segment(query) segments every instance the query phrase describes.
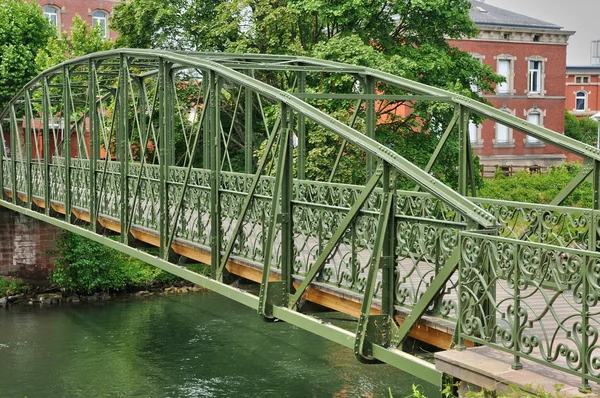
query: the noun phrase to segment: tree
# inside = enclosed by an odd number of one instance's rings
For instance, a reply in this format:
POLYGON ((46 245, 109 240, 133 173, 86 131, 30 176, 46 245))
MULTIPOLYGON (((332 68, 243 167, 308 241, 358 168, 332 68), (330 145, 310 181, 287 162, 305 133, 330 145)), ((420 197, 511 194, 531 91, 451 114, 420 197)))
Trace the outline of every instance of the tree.
POLYGON ((1 0, 0 5, 0 109, 3 109, 10 99, 30 80, 37 75, 39 69, 36 65, 35 60, 37 55, 46 45, 49 39, 55 35, 55 30, 43 16, 40 8, 36 3, 23 0, 1 0))
POLYGON ((565 108, 565 135, 580 141, 589 145, 596 146, 597 144, 598 123, 589 117, 578 118, 570 113, 565 108))
MULTIPOLYGON (((197 10, 187 1, 132 0, 117 7, 111 27, 121 33, 117 44, 157 48, 169 48, 175 43, 177 48, 249 53, 304 55, 375 68, 427 84, 449 90, 484 101, 471 87, 476 86, 481 93, 493 91, 493 84, 502 80, 490 68, 467 54, 449 46, 446 39, 473 36, 478 31, 467 13, 471 6, 468 0, 415 0, 398 2, 353 0, 243 0, 213 1, 208 9, 197 10)), ((438 126, 446 124, 452 116, 453 107, 428 103, 381 102, 377 110, 379 123, 376 134, 378 140, 420 166, 424 166, 439 140, 438 126), (402 106, 412 107, 412 111, 400 116, 396 110, 402 106)), ((319 164, 314 173, 326 175, 332 167, 340 140, 330 136, 313 136, 325 132, 314 128, 308 138, 308 151, 319 164)), ((452 185, 456 183, 457 144, 455 139, 445 149, 434 174, 452 185)), ((328 76, 312 83, 320 84, 323 91, 352 90, 355 82, 351 76, 328 76)), ((350 120, 352 104, 348 102, 319 103, 319 108, 346 120, 350 120)), ((291 83, 272 73, 272 84, 280 86, 291 83)), ((381 85, 376 89, 382 93, 399 93, 399 90, 381 85)), ((357 158, 349 164, 361 163, 357 158)), ((349 173, 360 178, 360 173, 349 173)))
POLYGON ((104 51, 109 49, 114 45, 111 41, 104 39, 103 34, 99 25, 92 28, 77 14, 72 22, 72 26, 70 34, 64 32, 60 38, 51 38, 44 50, 39 52, 36 58, 36 63, 41 71, 63 62, 69 59, 99 51, 104 51))

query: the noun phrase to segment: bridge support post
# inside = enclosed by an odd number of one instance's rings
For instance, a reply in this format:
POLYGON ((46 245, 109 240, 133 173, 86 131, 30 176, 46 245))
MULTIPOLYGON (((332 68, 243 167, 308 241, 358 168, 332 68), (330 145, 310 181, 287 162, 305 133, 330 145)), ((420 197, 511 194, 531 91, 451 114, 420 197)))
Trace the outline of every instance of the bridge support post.
POLYGON ((211 275, 222 282, 222 274, 218 275, 218 268, 221 261, 221 244, 222 236, 221 225, 220 192, 221 147, 220 116, 220 88, 221 84, 220 77, 213 71, 208 71, 210 96, 209 101, 209 126, 210 142, 211 176, 210 180, 211 190, 211 275))
POLYGON ((389 346, 391 340, 392 330, 396 328, 393 319, 393 269, 392 265, 393 257, 390 251, 393 247, 393 237, 394 213, 395 179, 391 175, 390 164, 383 162, 383 194, 377 229, 377 233, 373 247, 360 315, 354 345, 354 354, 360 362, 374 362, 373 343, 385 347, 389 346), (383 271, 382 304, 382 315, 370 315, 371 308, 377 282, 377 275, 380 267, 383 271))
POLYGON ((172 159, 168 155, 169 151, 168 144, 168 136, 173 134, 173 105, 170 81, 171 77, 172 64, 160 58, 159 65, 158 87, 159 93, 159 140, 157 148, 159 152, 159 182, 160 186, 159 195, 159 206, 160 210, 159 225, 159 256, 162 258, 167 258, 169 254, 169 249, 167 246, 168 237, 169 213, 168 205, 169 201, 168 184, 170 163, 172 159))
MULTIPOLYGON (((376 118, 375 107, 375 100, 370 97, 365 101, 366 111, 366 135, 370 138, 375 139, 376 118)), ((368 153, 366 158, 367 166, 366 175, 368 179, 373 174, 376 167, 376 159, 372 154, 368 153)), ((369 75, 365 77, 365 93, 369 95, 375 94, 375 79, 369 75)))
MULTIPOLYGON (((287 306, 291 284, 291 275, 293 263, 293 236, 291 222, 291 202, 293 178, 293 167, 291 153, 290 108, 282 103, 280 107, 280 121, 279 148, 275 182, 273 190, 271 209, 271 219, 269 225, 267 239, 264 252, 264 261, 258 311, 263 318, 272 319, 272 305, 287 306), (282 251, 281 282, 274 284, 269 279, 273 253, 273 246, 276 238, 277 224, 281 224, 282 251), (271 293, 271 290, 281 290, 282 298, 279 293, 271 293), (281 195, 281 210, 279 201, 281 195)), ((276 134, 275 130, 272 134, 276 134)))
POLYGON ((128 182, 129 176, 129 160, 128 107, 128 87, 129 85, 128 60, 122 53, 119 60, 120 64, 120 71, 118 89, 118 106, 117 115, 118 119, 117 128, 117 156, 119 160, 120 172, 121 176, 120 181, 121 198, 120 215, 120 239, 122 244, 128 244, 129 236, 128 222, 129 218, 129 186, 128 182))
MULTIPOLYGON (((297 150, 298 166, 297 177, 300 181, 305 179, 306 157, 306 125, 305 116, 300 112, 297 117, 297 135, 298 143, 297 150)), ((298 93, 305 93, 306 89, 306 72, 302 71, 303 72, 298 72, 298 93)))
POLYGON ((90 227, 93 232, 96 232, 98 228, 97 221, 97 207, 96 178, 97 161, 99 157, 99 135, 98 112, 96 99, 98 94, 97 85, 96 62, 90 58, 88 65, 88 106, 90 146, 89 159, 89 205, 90 227))
POLYGON ((71 220, 71 141, 71 125, 70 121, 71 115, 71 110, 70 105, 72 101, 70 83, 70 71, 68 67, 64 65, 63 70, 63 120, 63 134, 64 138, 63 145, 63 152, 65 172, 64 171, 65 185, 64 193, 65 221, 69 224, 71 220))
POLYGON ((26 204, 28 209, 32 209, 32 171, 32 144, 31 139, 33 111, 32 107, 30 90, 26 88, 25 93, 25 148, 26 152, 25 161, 26 195, 26 204))
POLYGON ((45 207, 44 211, 46 216, 50 216, 51 209, 50 202, 51 195, 50 194, 50 165, 53 154, 50 151, 50 105, 48 81, 47 76, 44 76, 42 82, 42 98, 43 140, 43 152, 44 162, 43 166, 44 168, 44 199, 45 207))

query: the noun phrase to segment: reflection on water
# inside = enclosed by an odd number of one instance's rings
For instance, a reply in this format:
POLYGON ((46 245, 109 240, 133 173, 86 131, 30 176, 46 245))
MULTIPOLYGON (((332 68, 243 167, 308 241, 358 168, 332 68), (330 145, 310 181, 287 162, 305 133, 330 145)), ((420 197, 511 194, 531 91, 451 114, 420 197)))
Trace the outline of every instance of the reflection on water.
MULTIPOLYGON (((282 322, 264 323, 254 311, 215 294, 204 293, 53 307, 16 306, 0 313, 0 397, 100 397, 326 397, 389 396, 388 388, 392 389, 395 398, 409 395, 412 383, 423 384, 418 380, 387 365, 364 365, 355 360, 351 351, 319 337, 282 322)), ((425 394, 434 395, 431 388, 425 394)))

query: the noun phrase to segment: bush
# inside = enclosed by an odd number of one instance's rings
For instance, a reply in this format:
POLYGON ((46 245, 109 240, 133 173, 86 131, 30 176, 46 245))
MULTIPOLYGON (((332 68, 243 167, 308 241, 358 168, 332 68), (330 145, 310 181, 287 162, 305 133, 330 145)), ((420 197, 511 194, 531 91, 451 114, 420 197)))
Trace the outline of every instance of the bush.
POLYGON ((176 280, 177 278, 161 270, 106 246, 69 232, 63 232, 57 242, 61 258, 55 261, 56 268, 50 277, 51 281, 59 287, 71 291, 89 294, 96 291, 122 290, 128 287, 146 287, 152 283, 176 280))
MULTIPOLYGON (((566 163, 562 165, 553 167, 547 173, 532 173, 528 171, 517 172, 513 176, 504 178, 485 179, 483 186, 478 192, 478 196, 486 198, 507 200, 521 202, 548 204, 572 179, 581 169, 581 164, 577 163, 566 163)), ((591 208, 592 203, 592 188, 590 182, 583 182, 567 199, 563 204, 567 206, 591 208)))
POLYGON ((5 296, 18 294, 23 293, 29 290, 29 286, 17 279, 0 278, 0 297, 5 296))

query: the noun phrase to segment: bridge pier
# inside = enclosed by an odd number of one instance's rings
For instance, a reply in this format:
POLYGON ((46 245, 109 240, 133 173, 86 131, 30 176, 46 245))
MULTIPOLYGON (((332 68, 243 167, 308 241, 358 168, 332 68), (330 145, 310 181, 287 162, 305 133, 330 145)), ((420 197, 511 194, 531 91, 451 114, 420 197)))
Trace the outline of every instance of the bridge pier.
POLYGON ((49 224, 42 222, 0 206, 0 276, 11 276, 20 278, 27 282, 44 283, 54 267, 54 261, 58 256, 47 252, 56 249, 55 243, 60 233, 60 229, 49 224))

